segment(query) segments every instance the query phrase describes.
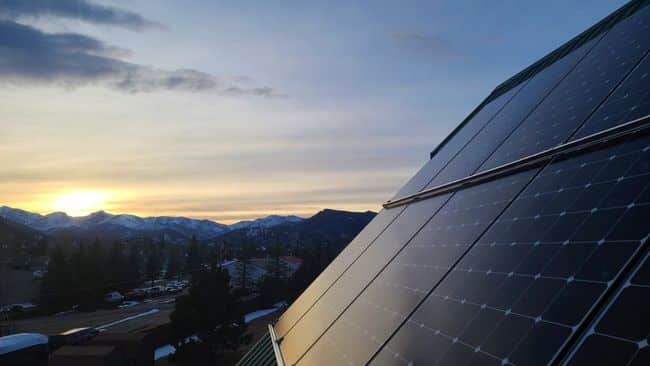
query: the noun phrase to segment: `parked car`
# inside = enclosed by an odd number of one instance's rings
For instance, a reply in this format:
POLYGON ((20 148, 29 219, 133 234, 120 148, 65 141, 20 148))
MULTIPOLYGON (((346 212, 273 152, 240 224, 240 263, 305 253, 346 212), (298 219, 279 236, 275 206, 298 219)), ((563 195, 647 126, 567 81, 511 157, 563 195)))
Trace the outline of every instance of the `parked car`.
POLYGON ((120 293, 116 291, 114 291, 104 295, 104 301, 110 303, 118 303, 123 301, 125 297, 120 293))

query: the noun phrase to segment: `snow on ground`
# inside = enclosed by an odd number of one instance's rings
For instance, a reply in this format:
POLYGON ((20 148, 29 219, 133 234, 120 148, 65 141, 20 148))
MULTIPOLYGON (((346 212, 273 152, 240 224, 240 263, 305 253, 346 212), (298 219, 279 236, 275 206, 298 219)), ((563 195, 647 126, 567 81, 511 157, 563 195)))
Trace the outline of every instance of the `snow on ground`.
MULTIPOLYGON (((285 301, 274 304, 272 308, 265 309, 259 310, 246 314, 244 318, 246 323, 248 323, 256 319, 267 315, 277 311, 281 309, 287 305, 285 301)), ((165 357, 169 356, 175 352, 175 346, 168 344, 155 349, 155 360, 165 357)), ((188 338, 196 338, 196 336, 192 336, 188 338)))
POLYGON ((163 346, 156 349, 154 355, 154 359, 157 360, 161 358, 167 357, 175 352, 175 347, 169 344, 163 346))
POLYGON ((282 301, 284 302, 279 302, 275 304, 274 304, 272 308, 258 310, 254 312, 249 313, 245 315, 245 322, 248 323, 256 319, 267 315, 277 311, 281 309, 282 307, 286 306, 286 302, 282 301))
POLYGON ((42 334, 34 333, 19 333, 17 334, 1 337, 0 338, 0 355, 11 352, 17 350, 34 346, 40 344, 44 344, 48 343, 49 339, 48 337, 42 334))
POLYGON ((141 313, 116 321, 103 325, 96 327, 95 328, 100 331, 103 331, 108 328, 118 324, 138 318, 145 316, 151 315, 156 313, 160 310, 156 308, 157 309, 152 309, 146 312, 141 313))

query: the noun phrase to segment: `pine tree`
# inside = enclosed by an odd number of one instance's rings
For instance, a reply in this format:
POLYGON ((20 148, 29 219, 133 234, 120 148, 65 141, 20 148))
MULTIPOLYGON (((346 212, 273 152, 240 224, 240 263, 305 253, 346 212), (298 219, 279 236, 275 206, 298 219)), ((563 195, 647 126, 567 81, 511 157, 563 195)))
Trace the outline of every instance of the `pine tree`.
POLYGON ((173 246, 168 251, 168 255, 166 271, 166 275, 165 275, 167 279, 174 279, 179 277, 181 272, 181 264, 182 266, 181 257, 182 253, 180 248, 173 246))
POLYGON ((68 263, 62 245, 58 245, 52 250, 48 264, 48 270, 43 279, 39 297, 39 305, 47 312, 54 312, 62 310, 70 305, 70 298, 66 296, 67 292, 71 290, 70 281, 70 275, 68 271, 68 263))
POLYGON ((130 289, 139 285, 141 280, 142 266, 142 256, 140 251, 140 247, 136 244, 132 243, 129 249, 129 252, 127 269, 129 281, 132 281, 128 284, 130 289))
POLYGON ((227 270, 216 268, 211 270, 201 271, 195 274, 195 281, 189 290, 189 294, 177 297, 174 310, 170 317, 171 323, 172 340, 177 349, 172 361, 185 365, 205 364, 206 361, 213 365, 222 358, 224 350, 235 350, 241 345, 250 342, 250 336, 245 334, 247 328, 239 298, 232 290, 229 285, 230 280, 227 270), (197 339, 186 340, 189 335, 196 335, 197 339))
POLYGON ((107 260, 108 281, 111 288, 120 291, 124 291, 128 289, 129 274, 128 267, 127 258, 124 252, 124 245, 121 241, 117 240, 113 242, 113 243, 110 249, 107 260))
POLYGON ((152 287, 154 281, 158 276, 162 268, 162 260, 160 250, 158 246, 150 242, 148 248, 148 253, 146 263, 146 273, 147 277, 151 282, 152 287))
POLYGON ((191 275, 194 282, 194 275, 200 271, 202 267, 202 260, 198 241, 195 236, 192 236, 190 244, 188 248, 186 265, 184 270, 191 275))

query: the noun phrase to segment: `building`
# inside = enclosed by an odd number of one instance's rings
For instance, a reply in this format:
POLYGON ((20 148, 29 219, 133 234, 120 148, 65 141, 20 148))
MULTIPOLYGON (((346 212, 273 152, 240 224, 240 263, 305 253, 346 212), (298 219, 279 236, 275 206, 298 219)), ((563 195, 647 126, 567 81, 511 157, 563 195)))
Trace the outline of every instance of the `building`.
POLYGON ((267 364, 272 351, 272 364, 297 365, 614 365, 650 365, 650 258, 648 250, 650 203, 650 8, 647 1, 633 1, 500 85, 432 152, 429 162, 386 204, 384 208, 284 313, 267 335, 242 359, 241 364, 267 364))

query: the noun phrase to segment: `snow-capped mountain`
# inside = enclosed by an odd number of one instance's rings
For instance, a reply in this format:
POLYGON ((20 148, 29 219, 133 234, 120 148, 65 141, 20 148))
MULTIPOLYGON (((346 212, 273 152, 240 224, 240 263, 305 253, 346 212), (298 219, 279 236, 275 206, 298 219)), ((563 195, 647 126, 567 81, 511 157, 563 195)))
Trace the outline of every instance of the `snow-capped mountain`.
POLYGON ((67 229, 71 230, 78 229, 86 230, 120 232, 125 237, 135 236, 144 232, 150 233, 157 232, 172 233, 182 237, 190 237, 194 235, 200 239, 212 238, 230 231, 245 228, 267 228, 281 224, 301 222, 303 219, 294 215, 286 216, 273 215, 249 221, 242 221, 231 225, 227 225, 208 220, 193 219, 184 217, 161 216, 157 217, 143 217, 127 214, 112 214, 102 211, 95 212, 83 217, 72 217, 62 212, 57 212, 43 215, 5 206, 0 206, 0 217, 45 233, 51 233, 67 229))
POLYGON ((264 218, 260 218, 253 220, 241 221, 236 223, 229 226, 231 230, 241 229, 248 228, 267 228, 283 224, 290 223, 295 223, 300 222, 304 220, 303 218, 293 215, 284 216, 276 215, 270 215, 264 218))

